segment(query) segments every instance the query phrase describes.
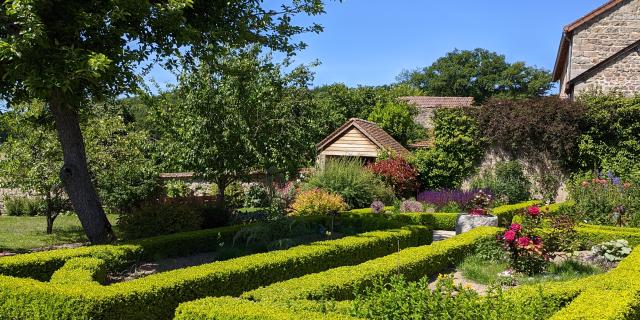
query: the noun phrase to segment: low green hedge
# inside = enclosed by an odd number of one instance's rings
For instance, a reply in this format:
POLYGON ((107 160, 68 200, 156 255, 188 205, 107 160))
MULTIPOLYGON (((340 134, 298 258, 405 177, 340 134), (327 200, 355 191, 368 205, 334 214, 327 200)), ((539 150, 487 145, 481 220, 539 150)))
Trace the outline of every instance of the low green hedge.
POLYGON ((624 239, 628 241, 630 246, 632 247, 640 245, 640 231, 636 231, 635 228, 616 228, 619 230, 612 229, 612 227, 608 227, 589 225, 581 225, 576 228, 578 235, 583 242, 584 248, 589 248, 594 245, 613 240, 624 239))
POLYGON ((435 242, 430 245, 405 249, 400 252, 352 266, 346 266, 332 269, 322 272, 308 275, 286 281, 275 283, 269 286, 244 293, 242 296, 248 299, 258 301, 274 301, 316 299, 344 300, 353 298, 354 290, 371 284, 376 278, 387 278, 395 274, 402 273, 409 279, 417 279, 423 276, 436 274, 445 268, 460 261, 472 250, 479 239, 493 237, 499 230, 498 228, 484 227, 472 230, 468 232, 443 241, 435 242))
POLYGON ((176 311, 175 320, 198 320, 202 319, 221 320, 256 320, 260 319, 269 320, 293 320, 306 319, 313 320, 317 319, 334 320, 345 320, 360 319, 345 315, 337 314, 329 314, 309 311, 295 310, 295 311, 285 307, 275 306, 264 303, 256 303, 242 299, 227 297, 213 298, 203 299, 181 304, 176 311))
POLYGON ((289 249, 259 254, 155 274, 142 278, 109 286, 89 285, 60 285, 19 278, 0 276, 0 314, 8 318, 25 319, 166 319, 170 318, 179 303, 209 296, 238 295, 244 291, 310 273, 317 272, 344 265, 352 265, 391 253, 401 248, 429 243, 432 236, 431 229, 419 226, 394 230, 370 232, 335 240, 318 242, 289 249))
POLYGON ((93 282, 102 283, 106 283, 106 264, 104 260, 96 258, 86 257, 82 257, 80 258, 74 258, 67 261, 62 268, 55 271, 51 278, 50 282, 60 284, 74 284, 89 283, 93 282))
POLYGON ((514 216, 525 209, 532 206, 538 205, 542 202, 538 200, 529 201, 510 205, 505 205, 493 208, 490 213, 498 217, 500 227, 501 226, 506 226, 510 225, 514 216))
POLYGON ((561 310, 552 317, 551 320, 613 320, 636 319, 640 319, 640 247, 636 247, 632 253, 620 263, 617 267, 601 277, 596 281, 591 281, 580 294, 565 308, 561 310))
POLYGON ((48 281, 52 274, 63 266, 69 259, 84 257, 91 257, 105 260, 107 270, 118 270, 126 267, 140 255, 142 250, 140 246, 132 245, 102 245, 98 246, 91 246, 68 249, 62 249, 26 254, 22 254, 0 258, 0 274, 10 276, 24 278, 31 278, 43 281, 48 281))

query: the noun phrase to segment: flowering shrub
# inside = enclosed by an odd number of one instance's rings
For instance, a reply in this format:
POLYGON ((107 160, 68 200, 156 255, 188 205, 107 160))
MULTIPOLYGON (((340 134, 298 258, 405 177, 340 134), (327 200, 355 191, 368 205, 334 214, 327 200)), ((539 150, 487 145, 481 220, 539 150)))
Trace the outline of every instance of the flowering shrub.
POLYGON ((470 214, 475 215, 489 215, 489 208, 491 204, 492 200, 492 195, 485 193, 480 189, 474 196, 471 202, 472 207, 470 210, 470 214))
POLYGON ((401 213, 421 212, 423 211, 423 207, 422 203, 419 202, 414 200, 404 200, 406 201, 402 201, 402 202, 399 209, 401 213))
POLYGON ((369 170, 370 170, 381 178, 385 182, 392 187, 397 197, 401 198, 414 196, 418 186, 418 174, 411 164, 401 157, 396 157, 378 161, 368 166, 369 170))
POLYGON ((592 178, 586 177, 577 177, 574 181, 570 189, 571 197, 575 202, 573 209, 578 218, 586 223, 596 224, 622 226, 631 226, 636 227, 640 226, 640 187, 636 184, 623 180, 610 172, 603 177, 597 176, 592 178))
POLYGON ((511 267, 516 271, 531 275, 541 273, 545 268, 549 258, 544 249, 542 238, 534 232, 539 225, 541 220, 541 212, 539 207, 534 206, 526 209, 524 220, 522 224, 514 223, 502 234, 502 239, 505 247, 509 255, 511 267))
POLYGON ((383 202, 378 200, 375 200, 371 205, 372 212, 377 214, 378 213, 384 213, 385 209, 385 206, 383 202))
POLYGON ((313 215, 324 215, 335 214, 348 208, 346 204, 340 195, 334 194, 318 189, 312 189, 300 193, 291 205, 292 215, 300 215, 304 216, 313 215))
POLYGON ((434 205, 437 209, 441 209, 446 206, 452 203, 456 203, 462 210, 468 210, 471 206, 471 202, 477 193, 481 191, 488 195, 491 195, 491 191, 487 189, 485 190, 474 189, 469 191, 455 190, 442 190, 424 191, 417 195, 417 201, 434 205))

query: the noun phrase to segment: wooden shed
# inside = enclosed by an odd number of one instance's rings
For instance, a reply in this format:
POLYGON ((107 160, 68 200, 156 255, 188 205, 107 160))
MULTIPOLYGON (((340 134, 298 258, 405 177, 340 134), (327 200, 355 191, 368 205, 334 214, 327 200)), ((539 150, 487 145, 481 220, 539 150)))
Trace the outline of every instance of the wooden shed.
POLYGON ((352 118, 320 142, 317 144, 318 160, 319 167, 323 168, 327 159, 343 157, 358 158, 362 159, 364 163, 373 162, 383 150, 399 155, 404 156, 408 155, 410 152, 376 124, 372 122, 356 118, 352 118))

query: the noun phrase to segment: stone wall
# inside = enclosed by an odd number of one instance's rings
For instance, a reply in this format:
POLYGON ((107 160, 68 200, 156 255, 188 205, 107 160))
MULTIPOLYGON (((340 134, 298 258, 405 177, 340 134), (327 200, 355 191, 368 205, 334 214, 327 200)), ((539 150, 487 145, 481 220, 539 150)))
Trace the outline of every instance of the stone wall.
POLYGON ((574 93, 577 97, 581 93, 587 91, 594 91, 609 92, 614 91, 619 92, 626 96, 632 96, 640 92, 640 53, 635 50, 617 58, 604 67, 591 77, 582 82, 576 83, 574 89, 574 93))
POLYGON ((640 39, 640 1, 634 0, 626 0, 606 13, 574 30, 572 40, 571 65, 570 78, 573 78, 640 39))
MULTIPOLYGON (((568 81, 640 39, 640 1, 634 0, 626 0, 604 14, 582 25, 573 32, 570 64, 563 82, 568 81)), ((638 74, 637 60, 637 54, 633 52, 613 63, 594 76, 594 80, 579 84, 575 87, 574 94, 589 89, 596 89, 604 91, 618 90, 629 95, 637 93, 640 83, 632 73, 638 74), (629 67, 633 68, 625 72, 629 67)))

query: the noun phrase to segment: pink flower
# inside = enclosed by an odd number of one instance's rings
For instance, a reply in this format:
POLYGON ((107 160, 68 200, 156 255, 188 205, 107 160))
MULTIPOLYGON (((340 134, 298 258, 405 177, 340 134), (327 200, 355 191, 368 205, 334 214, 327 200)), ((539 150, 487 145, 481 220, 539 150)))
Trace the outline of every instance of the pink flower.
POLYGON ((527 237, 521 237, 517 239, 517 244, 521 247, 525 247, 529 245, 530 243, 530 239, 527 237))
POLYGON ((516 232, 512 230, 507 230, 504 235, 504 239, 505 241, 510 243, 514 241, 516 238, 516 232))
POLYGON ((510 230, 512 230, 517 233, 518 232, 522 230, 522 226, 520 224, 514 223, 512 225, 511 223, 510 230))
POLYGON ((484 215, 486 214, 486 210, 482 208, 475 208, 470 211, 471 215, 480 215, 478 216, 484 215))
POLYGON ((531 217, 536 217, 540 215, 540 208, 536 206, 532 206, 527 209, 529 215, 533 216, 531 217))

